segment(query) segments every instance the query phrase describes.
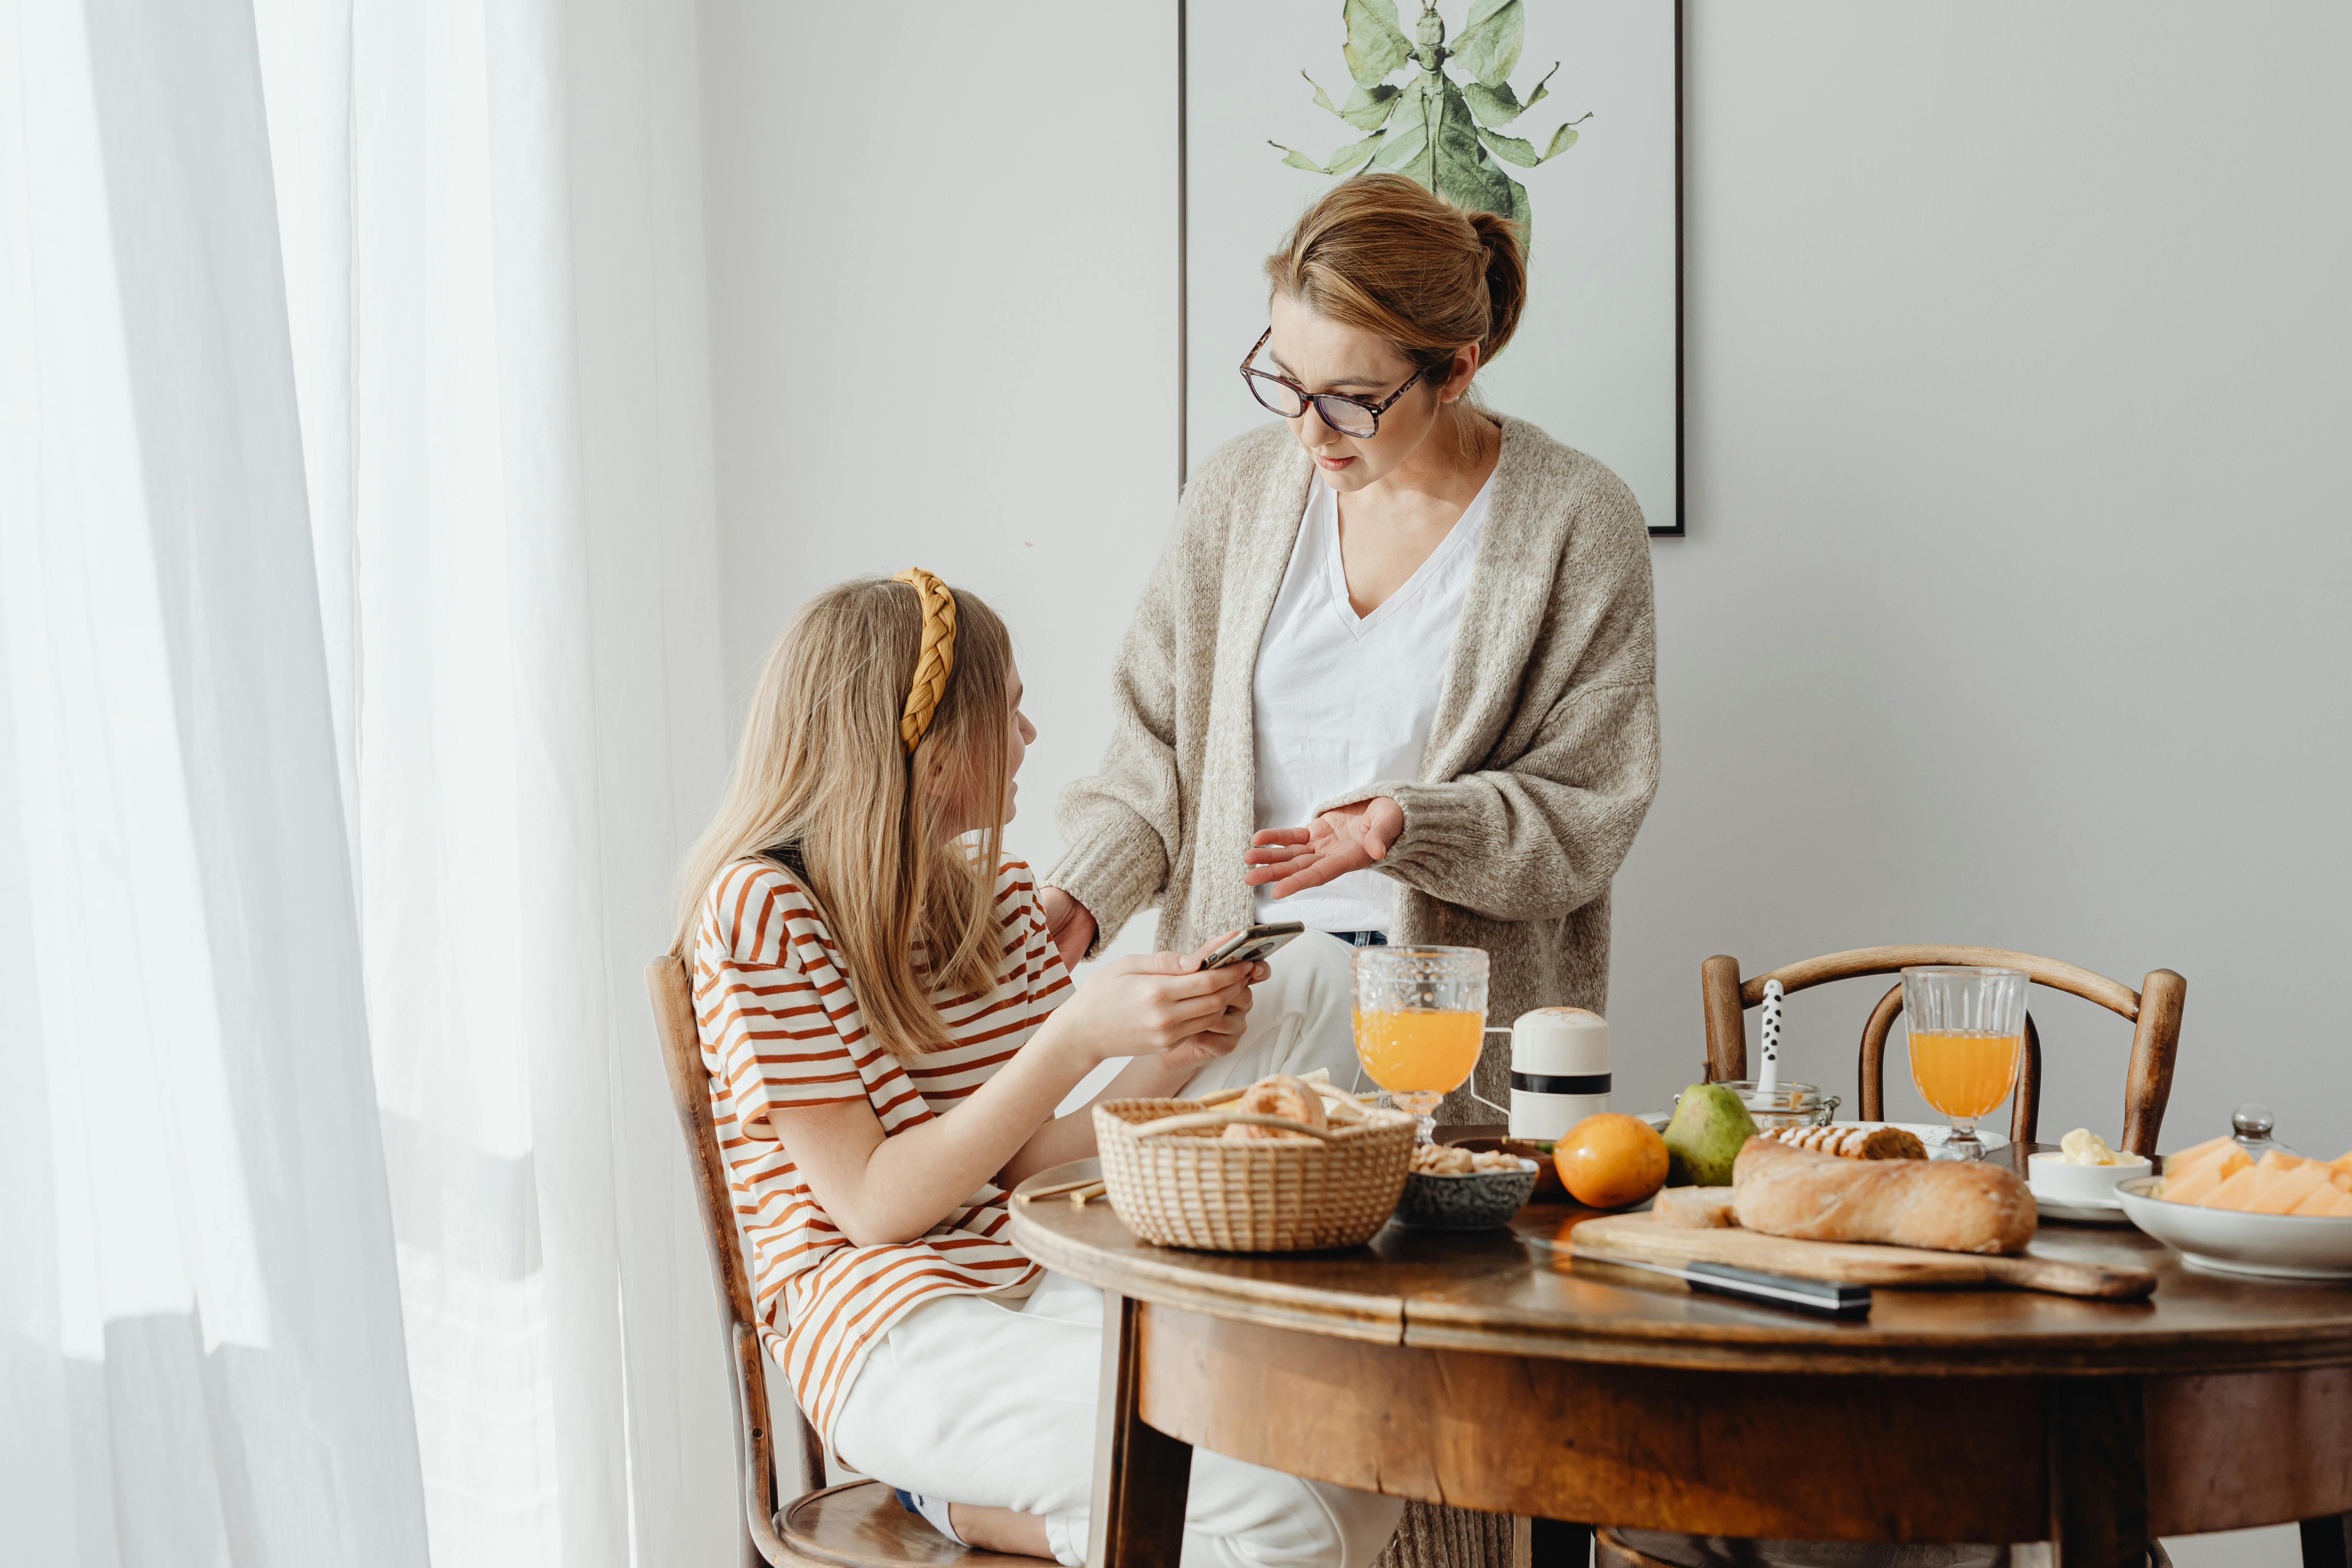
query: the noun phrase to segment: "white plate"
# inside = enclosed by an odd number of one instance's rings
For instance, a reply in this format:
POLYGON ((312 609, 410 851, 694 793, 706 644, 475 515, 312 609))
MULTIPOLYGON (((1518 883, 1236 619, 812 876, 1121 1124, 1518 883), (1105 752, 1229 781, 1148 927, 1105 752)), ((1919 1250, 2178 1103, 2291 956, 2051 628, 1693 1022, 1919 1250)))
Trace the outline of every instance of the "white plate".
MULTIPOLYGON (((1832 1123, 1836 1129, 1865 1131, 1886 1127, 1907 1131, 1918 1137, 1933 1157, 1949 1138, 1952 1130, 1946 1124, 1928 1124, 1863 1121, 1843 1121, 1832 1123)), ((2011 1141, 2004 1135, 1979 1128, 1978 1136, 1985 1152, 1990 1152, 2007 1148, 2011 1141)))
POLYGON ((2128 1226, 2132 1223, 2119 1201, 2098 1203, 2063 1200, 2043 1195, 2037 1191, 2034 1194, 2040 1219, 2076 1224, 2114 1226, 2128 1226))
MULTIPOLYGON (((1912 1132, 1932 1152, 1942 1145, 1950 1134, 1949 1126, 1943 1124, 1925 1124, 1875 1121, 1839 1121, 1832 1124, 1841 1129, 1864 1130, 1891 1127, 1912 1132)), ((2008 1147, 2011 1141, 2004 1135, 1979 1128, 1978 1135, 1987 1153, 2008 1147)), ((1637 1113, 1638 1118, 1662 1131, 1671 1120, 1671 1112, 1648 1111, 1637 1113)))
POLYGON ((2028 1161, 2027 1183, 2043 1218, 2094 1225, 2126 1226, 2130 1223, 2114 1192, 2121 1183, 2155 1173, 2147 1159, 2133 1158, 2101 1166, 2066 1164, 2059 1150, 2032 1152, 2028 1161))
MULTIPOLYGON (((1909 1131, 1918 1136, 1932 1152, 1945 1143, 1952 1134, 1948 1124, 1859 1122, 1836 1124, 1866 1129, 1886 1125, 1909 1131)), ((2006 1135, 1979 1127, 1977 1135, 1984 1150, 1989 1152, 2009 1147, 2011 1141, 2006 1135)))
POLYGON ((2137 1226, 2179 1251, 2191 1267, 2219 1272, 2285 1279, 2333 1279, 2352 1278, 2352 1217, 2258 1215, 2173 1203, 2147 1195, 2158 1177, 2145 1177, 2123 1183, 2117 1190, 2125 1212, 2137 1226))

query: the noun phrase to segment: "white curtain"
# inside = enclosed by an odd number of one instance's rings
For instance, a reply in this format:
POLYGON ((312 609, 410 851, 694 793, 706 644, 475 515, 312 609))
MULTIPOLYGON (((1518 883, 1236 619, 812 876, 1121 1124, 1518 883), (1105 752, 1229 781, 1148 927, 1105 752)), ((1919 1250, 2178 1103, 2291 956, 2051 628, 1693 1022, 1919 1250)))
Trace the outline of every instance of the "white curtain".
POLYGON ((0 1532, 43 1564, 718 1563, 734 1535, 730 1447, 710 1291, 638 974, 667 939, 669 872, 716 789, 724 742, 705 366, 693 7, 683 0, 19 0, 0 29, 0 1305, 6 1338, 0 1532))

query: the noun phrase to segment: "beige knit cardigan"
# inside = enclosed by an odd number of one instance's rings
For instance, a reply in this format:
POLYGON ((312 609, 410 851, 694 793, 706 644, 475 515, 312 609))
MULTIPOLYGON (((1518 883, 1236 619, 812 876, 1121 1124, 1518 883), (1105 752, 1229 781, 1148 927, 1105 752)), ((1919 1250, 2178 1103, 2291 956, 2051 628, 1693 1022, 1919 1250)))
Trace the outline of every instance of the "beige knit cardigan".
MULTIPOLYGON (((1646 528, 1633 495, 1607 468, 1517 418, 1505 417, 1486 521, 1418 779, 1370 781, 1316 810, 1385 795, 1402 808, 1404 828, 1378 869, 1398 883, 1390 940, 1476 946, 1491 954, 1489 1021, 1505 1026, 1533 1006, 1565 1004, 1606 1011, 1612 881, 1652 801, 1660 764, 1653 595, 1646 528)), ((1066 788, 1057 819, 1068 850, 1044 881, 1068 891, 1097 919, 1099 948, 1142 906, 1159 906, 1158 945, 1181 950, 1254 920, 1243 857, 1256 826, 1253 684, 1259 645, 1289 563, 1315 473, 1286 426, 1275 423, 1227 442, 1197 470, 1114 667, 1115 728, 1100 772, 1066 788)), ((1475 1079, 1482 1092, 1499 1100, 1507 1064, 1490 1049, 1475 1079)))

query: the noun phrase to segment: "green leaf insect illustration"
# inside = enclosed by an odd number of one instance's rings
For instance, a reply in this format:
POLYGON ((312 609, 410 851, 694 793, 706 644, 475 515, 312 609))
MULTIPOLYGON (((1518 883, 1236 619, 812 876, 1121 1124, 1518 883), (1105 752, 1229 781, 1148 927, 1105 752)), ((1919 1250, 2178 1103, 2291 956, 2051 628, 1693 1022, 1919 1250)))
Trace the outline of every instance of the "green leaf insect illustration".
POLYGON ((1530 212, 1527 189, 1503 169, 1502 162, 1530 169, 1573 147, 1583 118, 1559 125, 1543 148, 1499 131, 1545 97, 1557 62, 1521 100, 1507 79, 1518 62, 1524 40, 1525 0, 1474 0, 1462 32, 1448 46, 1445 25, 1433 0, 1425 0, 1412 40, 1403 33, 1393 0, 1341 0, 1347 38, 1342 51, 1354 85, 1345 101, 1337 103, 1308 76, 1316 104, 1368 135, 1338 150, 1326 163, 1275 142, 1287 165, 1327 175, 1346 175, 1366 167, 1402 174, 1455 205, 1509 216, 1526 232, 1530 212), (1407 66, 1418 68, 1402 85, 1390 84, 1386 79, 1407 66), (1458 83, 1444 68, 1451 59, 1471 79, 1458 83))

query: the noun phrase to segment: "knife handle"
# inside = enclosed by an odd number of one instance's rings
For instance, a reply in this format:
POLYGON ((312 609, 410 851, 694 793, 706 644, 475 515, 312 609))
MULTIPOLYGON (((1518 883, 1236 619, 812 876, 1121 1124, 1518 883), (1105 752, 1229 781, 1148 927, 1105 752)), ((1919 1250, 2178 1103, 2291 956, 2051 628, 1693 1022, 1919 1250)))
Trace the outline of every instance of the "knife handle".
POLYGON ((1866 1318, 1871 1310, 1872 1289, 1864 1286, 1759 1271, 1720 1263, 1696 1261, 1684 1265, 1684 1277, 1694 1289, 1710 1291, 1753 1302, 1794 1310, 1840 1320, 1866 1318))

